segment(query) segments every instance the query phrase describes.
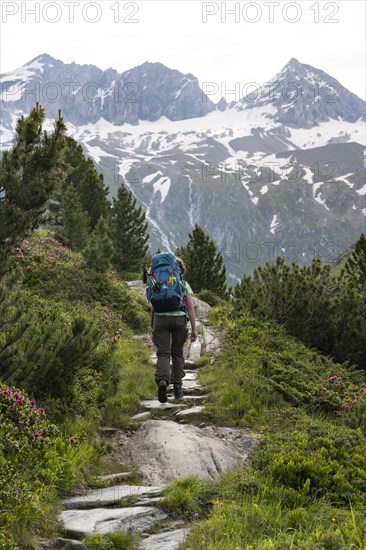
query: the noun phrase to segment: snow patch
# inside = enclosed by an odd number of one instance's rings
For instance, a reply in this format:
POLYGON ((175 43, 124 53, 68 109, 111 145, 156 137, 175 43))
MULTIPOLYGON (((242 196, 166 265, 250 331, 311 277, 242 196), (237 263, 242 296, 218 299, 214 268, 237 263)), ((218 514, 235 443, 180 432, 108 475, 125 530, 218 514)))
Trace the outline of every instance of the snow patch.
POLYGON ((357 194, 361 196, 366 195, 366 185, 363 186, 363 187, 357 190, 356 191, 357 194))
POLYGON ((270 228, 270 232, 273 234, 275 234, 275 230, 279 224, 279 222, 277 220, 277 214, 274 214, 274 215, 271 221, 270 228))
POLYGON ((268 186, 266 185, 264 186, 260 189, 260 192, 262 195, 267 193, 268 191, 268 186))
POLYGON ((160 192, 161 196, 161 202, 164 202, 169 191, 170 187, 171 181, 169 177, 165 176, 160 178, 155 182, 153 183, 154 195, 156 192, 160 192))

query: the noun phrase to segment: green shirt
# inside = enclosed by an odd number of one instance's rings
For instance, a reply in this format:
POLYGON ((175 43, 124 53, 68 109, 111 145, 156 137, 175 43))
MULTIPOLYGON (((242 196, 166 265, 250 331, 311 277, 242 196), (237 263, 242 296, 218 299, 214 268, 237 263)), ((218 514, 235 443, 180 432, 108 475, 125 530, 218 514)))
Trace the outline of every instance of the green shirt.
MULTIPOLYGON (((162 316, 168 316, 166 315, 173 316, 183 316, 187 315, 187 313, 181 310, 176 311, 159 313, 154 312, 155 315, 162 316)), ((192 289, 187 281, 183 281, 184 289, 183 299, 185 299, 185 296, 188 294, 192 295, 193 293, 192 289)))

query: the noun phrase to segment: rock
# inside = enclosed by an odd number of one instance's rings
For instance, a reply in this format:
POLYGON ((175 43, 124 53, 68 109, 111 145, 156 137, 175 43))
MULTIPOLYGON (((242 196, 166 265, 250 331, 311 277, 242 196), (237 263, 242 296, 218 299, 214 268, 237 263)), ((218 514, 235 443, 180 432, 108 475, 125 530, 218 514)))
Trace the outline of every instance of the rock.
POLYGON ((188 350, 184 353, 189 361, 196 362, 201 356, 202 348, 202 344, 198 338, 195 342, 190 342, 188 346, 188 350))
POLYGON ((203 325, 204 349, 204 353, 211 352, 219 352, 222 344, 221 339, 221 332, 217 328, 203 325))
POLYGON ((201 385, 195 380, 189 380, 183 379, 183 393, 186 395, 196 394, 200 393, 201 389, 201 385))
POLYGON ((202 400, 208 397, 207 395, 184 395, 182 399, 185 400, 189 401, 193 400, 195 401, 202 400))
POLYGON ((206 408, 203 406, 194 406, 185 410, 177 412, 176 415, 177 416, 184 416, 193 414, 197 414, 206 408))
POLYGON ((87 550, 87 547, 80 541, 71 539, 61 538, 61 537, 57 539, 57 548, 61 548, 64 550, 75 550, 73 549, 82 550, 87 550))
POLYGON ((157 400, 144 400, 146 401, 141 401, 141 405, 148 409, 168 409, 185 407, 186 405, 182 403, 183 404, 174 404, 169 402, 165 403, 161 403, 157 400))
POLYGON ((129 477, 131 474, 131 472, 120 472, 118 473, 108 474, 97 476, 97 479, 101 481, 107 481, 113 479, 117 480, 123 478, 129 477))
POLYGON ((133 506, 150 506, 155 504, 156 503, 160 502, 163 498, 161 495, 160 497, 148 498, 143 498, 137 501, 133 506))
POLYGON ((147 420, 150 416, 151 418, 151 413, 150 411, 147 411, 140 413, 133 416, 132 417, 133 420, 141 420, 139 421, 147 420))
POLYGON ((207 313, 212 309, 210 305, 203 301, 193 296, 192 297, 196 319, 202 319, 207 317, 207 313))
POLYGON ((113 435, 120 430, 118 428, 110 427, 101 427, 100 426, 99 431, 102 435, 113 435))
POLYGON ((192 360, 186 359, 184 365, 185 369, 192 369, 196 368, 196 364, 192 360))
POLYGON ((109 506, 118 503, 121 499, 132 496, 160 496, 163 488, 161 487, 121 485, 117 485, 111 487, 88 491, 83 495, 67 498, 62 501, 63 507, 65 509, 88 509, 98 507, 109 506))
POLYGON ((132 338, 135 341, 145 341, 145 342, 150 340, 150 335, 148 334, 142 334, 140 335, 133 335, 132 338))
POLYGON ((133 528, 135 532, 141 532, 149 528, 156 522, 167 518, 167 515, 154 507, 128 507, 124 508, 98 508, 87 510, 65 510, 60 514, 60 518, 63 522, 68 536, 75 537, 79 539, 84 537, 92 533, 107 534, 118 531, 133 528))
POLYGON ((190 530, 191 529, 178 529, 178 530, 156 534, 150 536, 142 541, 139 546, 139 550, 176 550, 179 546, 185 539, 190 530))
POLYGON ((258 441, 247 434, 243 435, 240 440, 243 444, 243 448, 239 449, 234 435, 225 437, 219 428, 204 427, 200 428, 167 420, 149 420, 141 425, 131 438, 125 440, 121 452, 121 457, 124 463, 131 463, 140 472, 147 483, 159 485, 175 479, 183 478, 192 475, 211 479, 218 473, 244 464, 250 451, 258 441), (221 439, 221 432, 226 439, 221 439))

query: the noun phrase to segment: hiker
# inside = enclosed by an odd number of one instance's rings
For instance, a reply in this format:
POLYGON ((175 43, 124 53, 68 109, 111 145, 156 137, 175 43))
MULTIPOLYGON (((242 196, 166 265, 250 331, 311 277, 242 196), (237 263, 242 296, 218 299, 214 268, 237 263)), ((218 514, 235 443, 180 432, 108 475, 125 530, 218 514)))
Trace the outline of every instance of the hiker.
POLYGON ((179 399, 183 397, 182 380, 185 375, 184 366, 183 346, 188 337, 187 314, 191 324, 191 334, 190 339, 193 343, 197 338, 194 309, 192 298, 192 290, 188 282, 184 280, 185 266, 183 260, 171 253, 156 254, 152 259, 152 265, 147 271, 150 281, 147 290, 147 297, 152 306, 152 317, 153 341, 157 349, 157 369, 155 377, 158 387, 158 398, 161 403, 167 403, 167 391, 169 384, 173 384, 174 398, 179 399), (170 367, 170 357, 173 361, 170 367))

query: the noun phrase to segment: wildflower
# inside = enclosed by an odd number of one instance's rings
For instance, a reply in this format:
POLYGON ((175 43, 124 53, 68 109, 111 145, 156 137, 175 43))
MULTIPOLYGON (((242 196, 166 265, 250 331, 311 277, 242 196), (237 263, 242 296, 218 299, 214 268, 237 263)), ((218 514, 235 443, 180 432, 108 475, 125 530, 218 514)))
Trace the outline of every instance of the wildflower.
POLYGON ((41 436, 42 435, 38 432, 33 432, 32 435, 32 437, 37 438, 41 436))
POLYGON ((75 442, 75 438, 74 437, 70 437, 69 440, 70 443, 74 443, 75 442))
POLYGON ((36 405, 36 400, 31 400, 30 403, 30 405, 36 405))
POLYGON ((15 392, 13 396, 14 396, 15 400, 16 399, 22 398, 22 396, 19 392, 15 392))
POLYGON ((360 392, 366 393, 364 392, 366 392, 366 388, 362 387, 361 389, 360 387, 360 392))
POLYGON ((6 389, 5 391, 4 389, 4 394, 7 395, 11 395, 11 393, 12 393, 10 389, 6 389))
POLYGON ((29 244, 29 241, 24 239, 24 240, 21 242, 25 245, 29 244))
POLYGON ((20 398, 16 400, 17 405, 18 404, 22 404, 23 402, 23 398, 20 398))
POLYGON ((259 505, 257 503, 253 503, 253 508, 259 508, 259 505))
POLYGON ((329 376, 328 381, 333 381, 337 379, 337 376, 335 375, 330 377, 329 376))
POLYGON ((37 413, 39 414, 43 414, 45 413, 45 409, 41 407, 42 408, 38 408, 37 413))
POLYGON ((351 392, 347 391, 346 390, 345 395, 349 396, 351 394, 349 393, 351 392))
POLYGON ((347 403, 343 403, 342 406, 345 410, 346 409, 350 408, 350 405, 347 403))
POLYGON ((359 404, 359 399, 356 395, 356 398, 351 402, 354 404, 359 404))

